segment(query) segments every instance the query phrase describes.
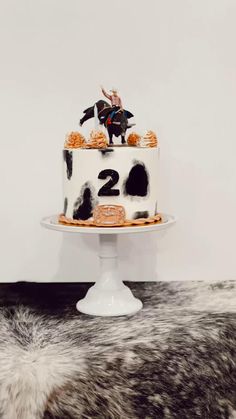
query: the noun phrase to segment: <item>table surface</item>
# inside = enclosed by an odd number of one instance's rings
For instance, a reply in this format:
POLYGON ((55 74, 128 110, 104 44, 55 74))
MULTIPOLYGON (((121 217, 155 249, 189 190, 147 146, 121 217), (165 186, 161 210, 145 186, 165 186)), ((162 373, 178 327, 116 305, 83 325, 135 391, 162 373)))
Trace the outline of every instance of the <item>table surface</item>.
MULTIPOLYGON (((11 393, 9 400, 11 407, 22 404, 22 408, 33 405, 39 417, 61 418, 68 417, 74 419, 85 418, 114 419, 162 418, 166 417, 179 419, 212 418, 229 418, 236 410, 236 282, 207 283, 198 282, 147 283, 128 283, 134 294, 144 302, 144 308, 133 316, 110 318, 97 318, 76 312, 75 305, 78 299, 83 298, 91 284, 83 283, 52 284, 22 283, 0 285, 0 368, 1 374, 0 401, 5 397, 4 381, 11 377, 11 393), (42 392, 45 397, 45 405, 39 403, 42 392)), ((10 417, 4 404, 5 416, 10 417)))

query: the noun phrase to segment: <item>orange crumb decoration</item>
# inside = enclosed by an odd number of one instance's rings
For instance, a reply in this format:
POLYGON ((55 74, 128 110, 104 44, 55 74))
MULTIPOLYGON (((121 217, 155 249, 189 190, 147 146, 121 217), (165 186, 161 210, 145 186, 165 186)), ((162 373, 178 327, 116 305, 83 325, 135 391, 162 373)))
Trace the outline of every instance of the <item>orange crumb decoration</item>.
POLYGON ((86 142, 84 137, 78 132, 71 132, 71 133, 67 135, 66 140, 64 146, 66 148, 81 148, 85 146, 86 142))
POLYGON ((128 226, 140 226, 148 224, 156 223, 160 223, 164 222, 161 214, 157 214, 154 216, 148 218, 130 219, 125 219, 124 207, 116 205, 112 206, 99 206, 95 207, 93 215, 94 217, 87 220, 80 220, 68 218, 63 214, 60 214, 58 218, 59 223, 69 225, 76 226, 74 225, 83 226, 92 226, 90 227, 99 226, 112 226, 116 227, 121 226, 127 227, 128 226), (107 207, 103 209, 99 207, 107 207), (117 206, 119 208, 113 208, 117 206))
POLYGON ((127 139, 127 142, 129 146, 138 146, 139 142, 141 138, 142 137, 138 134, 134 132, 133 132, 131 133, 130 133, 127 139))
POLYGON ((88 143, 86 144, 86 148, 95 148, 93 149, 102 148, 107 148, 108 144, 108 141, 106 135, 101 131, 97 131, 93 130, 90 134, 90 139, 88 143))

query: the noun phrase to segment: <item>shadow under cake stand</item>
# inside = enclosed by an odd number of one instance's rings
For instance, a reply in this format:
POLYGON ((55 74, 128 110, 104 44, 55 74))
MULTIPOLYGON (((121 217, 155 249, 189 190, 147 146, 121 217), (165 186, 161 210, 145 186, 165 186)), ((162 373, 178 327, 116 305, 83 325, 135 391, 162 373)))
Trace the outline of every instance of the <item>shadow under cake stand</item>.
POLYGON ((58 221, 58 216, 45 217, 41 222, 42 226, 49 229, 68 233, 81 234, 98 234, 99 240, 100 275, 96 282, 88 291, 85 297, 77 302, 76 306, 77 310, 88 315, 103 316, 116 316, 133 314, 141 309, 143 305, 139 299, 135 298, 130 289, 123 282, 118 270, 117 243, 119 234, 130 234, 148 232, 157 232, 169 228, 176 221, 174 216, 162 214, 162 222, 138 226, 122 227, 90 227, 67 225, 60 224, 58 221))

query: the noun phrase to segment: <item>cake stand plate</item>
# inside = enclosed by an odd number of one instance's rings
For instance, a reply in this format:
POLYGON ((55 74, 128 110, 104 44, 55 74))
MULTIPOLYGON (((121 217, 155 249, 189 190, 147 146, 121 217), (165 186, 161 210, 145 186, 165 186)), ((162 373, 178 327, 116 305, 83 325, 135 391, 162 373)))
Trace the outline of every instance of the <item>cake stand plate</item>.
POLYGON ((168 228, 175 223, 176 220, 174 216, 162 214, 163 221, 160 223, 138 226, 122 227, 86 227, 65 225, 58 223, 58 216, 45 217, 41 222, 42 226, 49 229, 68 233, 85 234, 98 234, 99 240, 100 275, 96 282, 88 291, 86 295, 83 299, 78 301, 76 306, 78 311, 86 314, 98 316, 119 316, 123 315, 134 314, 142 308, 142 302, 134 296, 129 288, 123 282, 118 270, 117 243, 119 234, 128 234, 160 231, 168 228))

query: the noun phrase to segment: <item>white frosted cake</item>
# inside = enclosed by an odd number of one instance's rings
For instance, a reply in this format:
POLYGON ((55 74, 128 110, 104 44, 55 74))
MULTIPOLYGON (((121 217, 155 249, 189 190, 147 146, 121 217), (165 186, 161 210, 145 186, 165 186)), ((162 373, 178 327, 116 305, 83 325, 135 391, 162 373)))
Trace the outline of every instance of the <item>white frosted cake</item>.
MULTIPOLYGON (((135 133, 130 134, 126 143, 123 133, 114 131, 121 122, 117 122, 111 120, 115 127, 113 134, 122 136, 122 144, 114 145, 110 133, 111 126, 107 126, 110 142, 104 132, 98 129, 92 132, 88 140, 78 132, 73 132, 67 137, 63 151, 63 187, 64 209, 59 218, 59 222, 77 225, 108 226, 122 226, 157 222, 161 220, 158 210, 158 171, 159 149, 156 135, 151 130, 142 136, 135 133)), ((123 119, 124 110, 119 117, 123 119)), ((99 109, 108 109, 105 106, 99 109)), ((94 108, 89 108, 85 112, 94 108)))

